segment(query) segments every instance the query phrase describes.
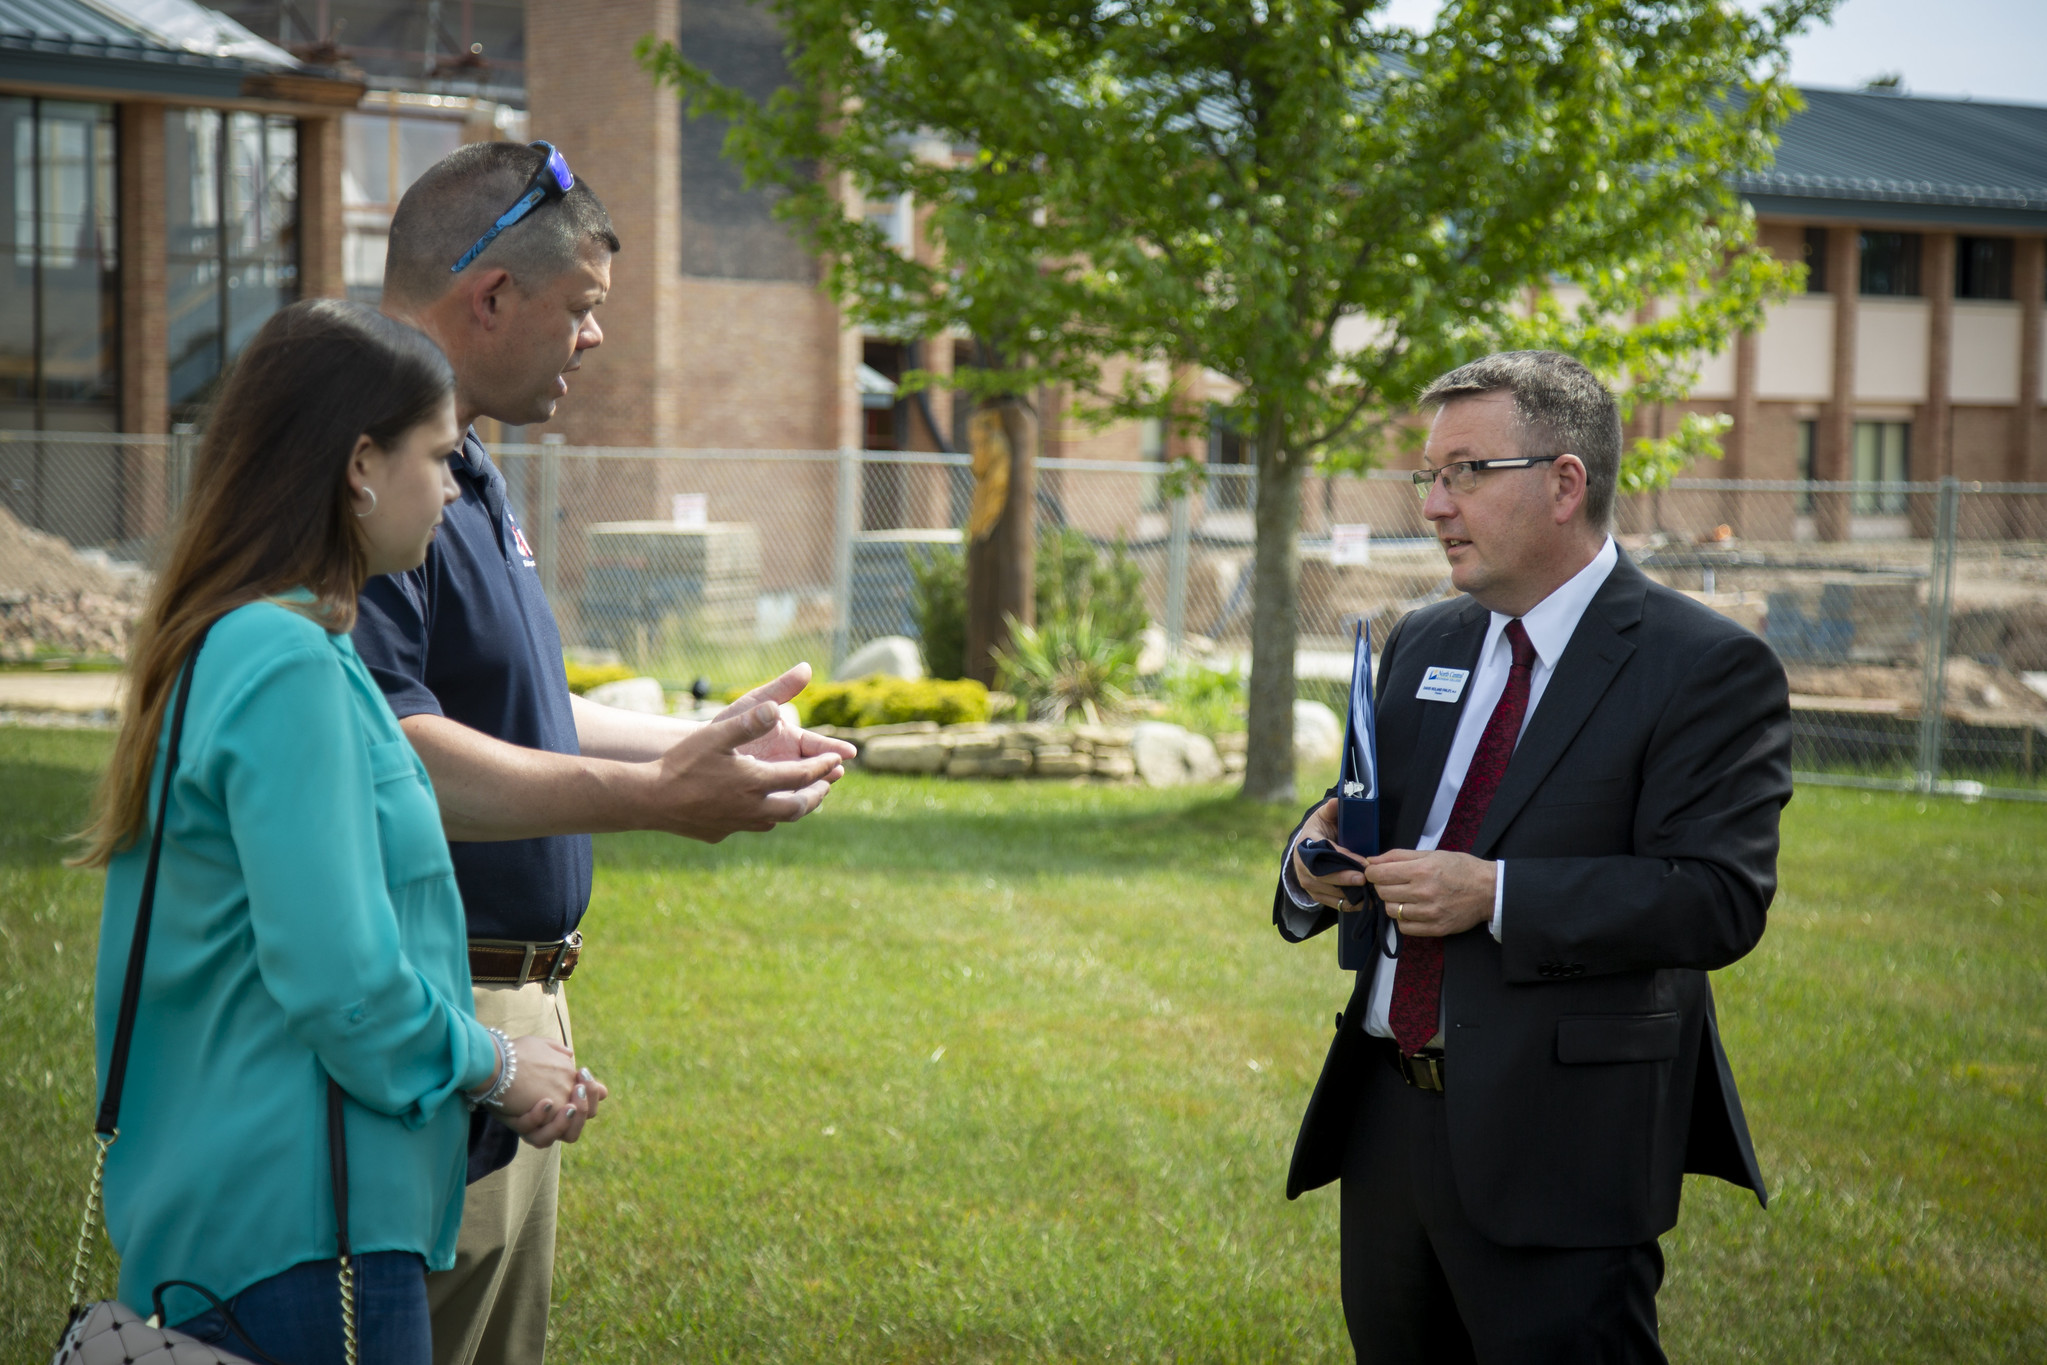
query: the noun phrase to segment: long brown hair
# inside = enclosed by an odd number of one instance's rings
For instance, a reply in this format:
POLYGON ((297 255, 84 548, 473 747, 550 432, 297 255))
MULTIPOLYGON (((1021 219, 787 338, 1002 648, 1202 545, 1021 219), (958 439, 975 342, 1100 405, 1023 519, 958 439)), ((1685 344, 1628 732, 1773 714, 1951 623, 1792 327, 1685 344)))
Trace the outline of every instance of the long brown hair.
POLYGON ((386 450, 432 413, 454 388, 450 365, 429 338, 363 304, 314 299, 286 307, 267 321, 241 354, 213 410, 166 564, 133 634, 122 725, 76 863, 101 866, 134 841, 144 826, 160 731, 177 671, 205 628, 239 606, 302 587, 315 600, 293 605, 336 633, 352 629, 367 563, 345 476, 350 456, 363 434, 386 450))

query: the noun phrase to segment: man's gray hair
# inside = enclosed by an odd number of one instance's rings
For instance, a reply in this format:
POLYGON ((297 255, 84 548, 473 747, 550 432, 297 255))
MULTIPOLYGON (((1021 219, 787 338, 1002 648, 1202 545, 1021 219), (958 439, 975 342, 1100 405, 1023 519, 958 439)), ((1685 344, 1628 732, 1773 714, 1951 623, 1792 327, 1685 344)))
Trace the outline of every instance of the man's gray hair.
MULTIPOLYGON (((385 297, 401 303, 421 305, 439 298, 460 278, 451 267, 516 201, 546 157, 540 150, 516 143, 486 142, 462 146, 427 170, 404 194, 392 218, 384 279, 385 297)), ((581 179, 560 201, 544 202, 497 236, 462 274, 495 267, 505 268, 524 289, 539 288, 575 265, 589 244, 596 243, 615 254, 621 247, 604 206, 581 179)))
POLYGON ((1511 394, 1521 427, 1520 452, 1529 457, 1574 453, 1588 472, 1584 508, 1591 525, 1602 530, 1610 525, 1621 457, 1622 435, 1617 405, 1610 391, 1579 361, 1555 351, 1512 351, 1493 354, 1454 369, 1432 382, 1417 400, 1422 407, 1439 406, 1455 400, 1503 391, 1511 394))

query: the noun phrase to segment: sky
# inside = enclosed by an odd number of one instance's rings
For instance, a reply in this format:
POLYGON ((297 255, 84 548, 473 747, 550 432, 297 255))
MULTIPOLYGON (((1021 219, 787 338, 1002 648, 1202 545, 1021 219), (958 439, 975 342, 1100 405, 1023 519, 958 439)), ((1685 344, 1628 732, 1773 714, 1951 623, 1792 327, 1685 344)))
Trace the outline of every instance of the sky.
MULTIPOLYGON (((1909 93, 2047 105, 2047 3, 2037 0, 1845 0, 1836 7, 1832 21, 1791 43, 1793 81, 1800 84, 1853 89, 1882 74, 1899 73, 1909 93)), ((1384 14, 1394 22, 1421 27, 1430 24, 1441 0, 1391 0, 1384 14)), ((1741 0, 1745 8, 1759 9, 1758 0, 1741 0)))

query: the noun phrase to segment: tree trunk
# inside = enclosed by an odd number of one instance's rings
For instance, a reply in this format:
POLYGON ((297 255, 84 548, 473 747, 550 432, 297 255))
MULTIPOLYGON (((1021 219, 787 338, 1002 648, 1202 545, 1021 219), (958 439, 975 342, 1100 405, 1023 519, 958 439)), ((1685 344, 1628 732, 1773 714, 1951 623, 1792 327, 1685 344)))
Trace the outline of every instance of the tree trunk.
POLYGON ((976 477, 974 505, 967 532, 967 606, 965 675, 992 687, 996 679, 992 650, 1011 646, 1006 616, 1034 625, 1035 473, 1037 423, 1028 404, 1019 397, 986 400, 977 410, 970 425, 976 477))
POLYGON ((1283 454, 1277 440, 1260 431, 1254 528, 1252 653, 1246 766, 1241 798, 1249 800, 1292 803, 1295 799, 1295 766, 1293 752, 1293 713, 1299 582, 1298 530, 1301 506, 1301 463, 1283 454))

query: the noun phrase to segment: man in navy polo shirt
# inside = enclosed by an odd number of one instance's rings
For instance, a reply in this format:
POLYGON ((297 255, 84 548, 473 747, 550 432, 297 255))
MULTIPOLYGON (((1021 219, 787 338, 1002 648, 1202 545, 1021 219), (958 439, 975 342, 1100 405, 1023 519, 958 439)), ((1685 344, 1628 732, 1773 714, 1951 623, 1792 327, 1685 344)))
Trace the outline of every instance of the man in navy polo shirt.
MULTIPOLYGON (((468 917, 478 1017, 515 1035, 555 1030, 572 1041, 562 982, 576 968, 591 885, 591 832, 648 828, 715 842, 736 831, 770 829, 816 808, 853 750, 797 728, 779 708, 809 681, 801 663, 706 725, 615 710, 570 695, 565 684, 560 636, 500 474, 471 429, 454 469, 461 488, 421 569, 370 581, 353 639, 432 776, 468 917)), ((431 335, 454 365, 461 425, 485 415, 516 426, 548 420, 585 352, 603 340, 593 312, 609 291, 611 258, 620 245, 602 205, 549 144, 480 143, 463 147, 431 168, 404 196, 391 222, 383 310, 431 335)), ((550 1295, 560 1152, 496 1144, 486 1132, 472 1148, 472 1169, 455 1268, 429 1277, 436 1365, 542 1360, 550 1295)), ((586 1074, 583 1116, 594 1112, 604 1088, 586 1074)))

